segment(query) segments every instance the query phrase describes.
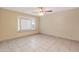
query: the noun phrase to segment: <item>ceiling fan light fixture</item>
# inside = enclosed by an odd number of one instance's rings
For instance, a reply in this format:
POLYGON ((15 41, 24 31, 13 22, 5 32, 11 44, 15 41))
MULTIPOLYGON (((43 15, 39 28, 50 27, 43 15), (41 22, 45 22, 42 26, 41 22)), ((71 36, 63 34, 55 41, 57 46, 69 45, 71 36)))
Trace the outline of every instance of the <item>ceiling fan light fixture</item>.
POLYGON ((45 13, 41 12, 40 11, 39 16, 43 16, 44 14, 45 13))
POLYGON ((44 15, 52 13, 52 10, 51 9, 47 9, 43 7, 38 7, 39 9, 38 15, 40 16, 44 16, 44 15))

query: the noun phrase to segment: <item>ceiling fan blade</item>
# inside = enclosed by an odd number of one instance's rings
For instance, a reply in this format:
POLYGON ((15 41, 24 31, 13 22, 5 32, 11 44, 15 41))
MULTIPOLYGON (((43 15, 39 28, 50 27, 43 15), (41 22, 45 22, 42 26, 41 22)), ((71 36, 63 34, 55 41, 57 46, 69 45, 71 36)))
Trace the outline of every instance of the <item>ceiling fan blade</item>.
POLYGON ((32 13, 39 13, 41 11, 32 11, 32 13))
POLYGON ((47 12, 54 12, 51 10, 47 10, 49 11, 44 11, 47 12))

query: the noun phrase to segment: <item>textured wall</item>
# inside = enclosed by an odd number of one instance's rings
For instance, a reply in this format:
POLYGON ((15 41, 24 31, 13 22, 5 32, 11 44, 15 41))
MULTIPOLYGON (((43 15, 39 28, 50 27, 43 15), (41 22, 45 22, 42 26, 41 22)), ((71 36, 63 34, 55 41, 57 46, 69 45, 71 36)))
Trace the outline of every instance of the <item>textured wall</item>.
POLYGON ((61 37, 70 39, 79 41, 79 8, 71 10, 68 10, 60 12, 53 13, 52 15, 41 17, 40 24, 41 25, 40 28, 41 33, 52 35, 58 36, 61 37))

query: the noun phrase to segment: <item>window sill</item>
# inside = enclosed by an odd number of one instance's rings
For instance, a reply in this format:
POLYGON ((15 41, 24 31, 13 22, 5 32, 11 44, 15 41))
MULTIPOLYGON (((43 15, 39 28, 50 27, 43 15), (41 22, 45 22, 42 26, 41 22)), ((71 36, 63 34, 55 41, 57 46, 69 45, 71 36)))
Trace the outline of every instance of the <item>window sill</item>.
POLYGON ((31 32, 36 30, 23 30, 21 31, 16 31, 19 32, 31 32))

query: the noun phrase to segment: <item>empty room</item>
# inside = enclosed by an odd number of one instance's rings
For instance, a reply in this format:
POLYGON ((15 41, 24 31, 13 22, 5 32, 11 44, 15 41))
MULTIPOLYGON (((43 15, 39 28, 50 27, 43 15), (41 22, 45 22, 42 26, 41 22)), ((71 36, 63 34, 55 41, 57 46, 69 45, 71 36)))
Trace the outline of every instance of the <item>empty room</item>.
POLYGON ((79 52, 79 8, 77 7, 1 7, 0 10, 0 52, 79 52))

